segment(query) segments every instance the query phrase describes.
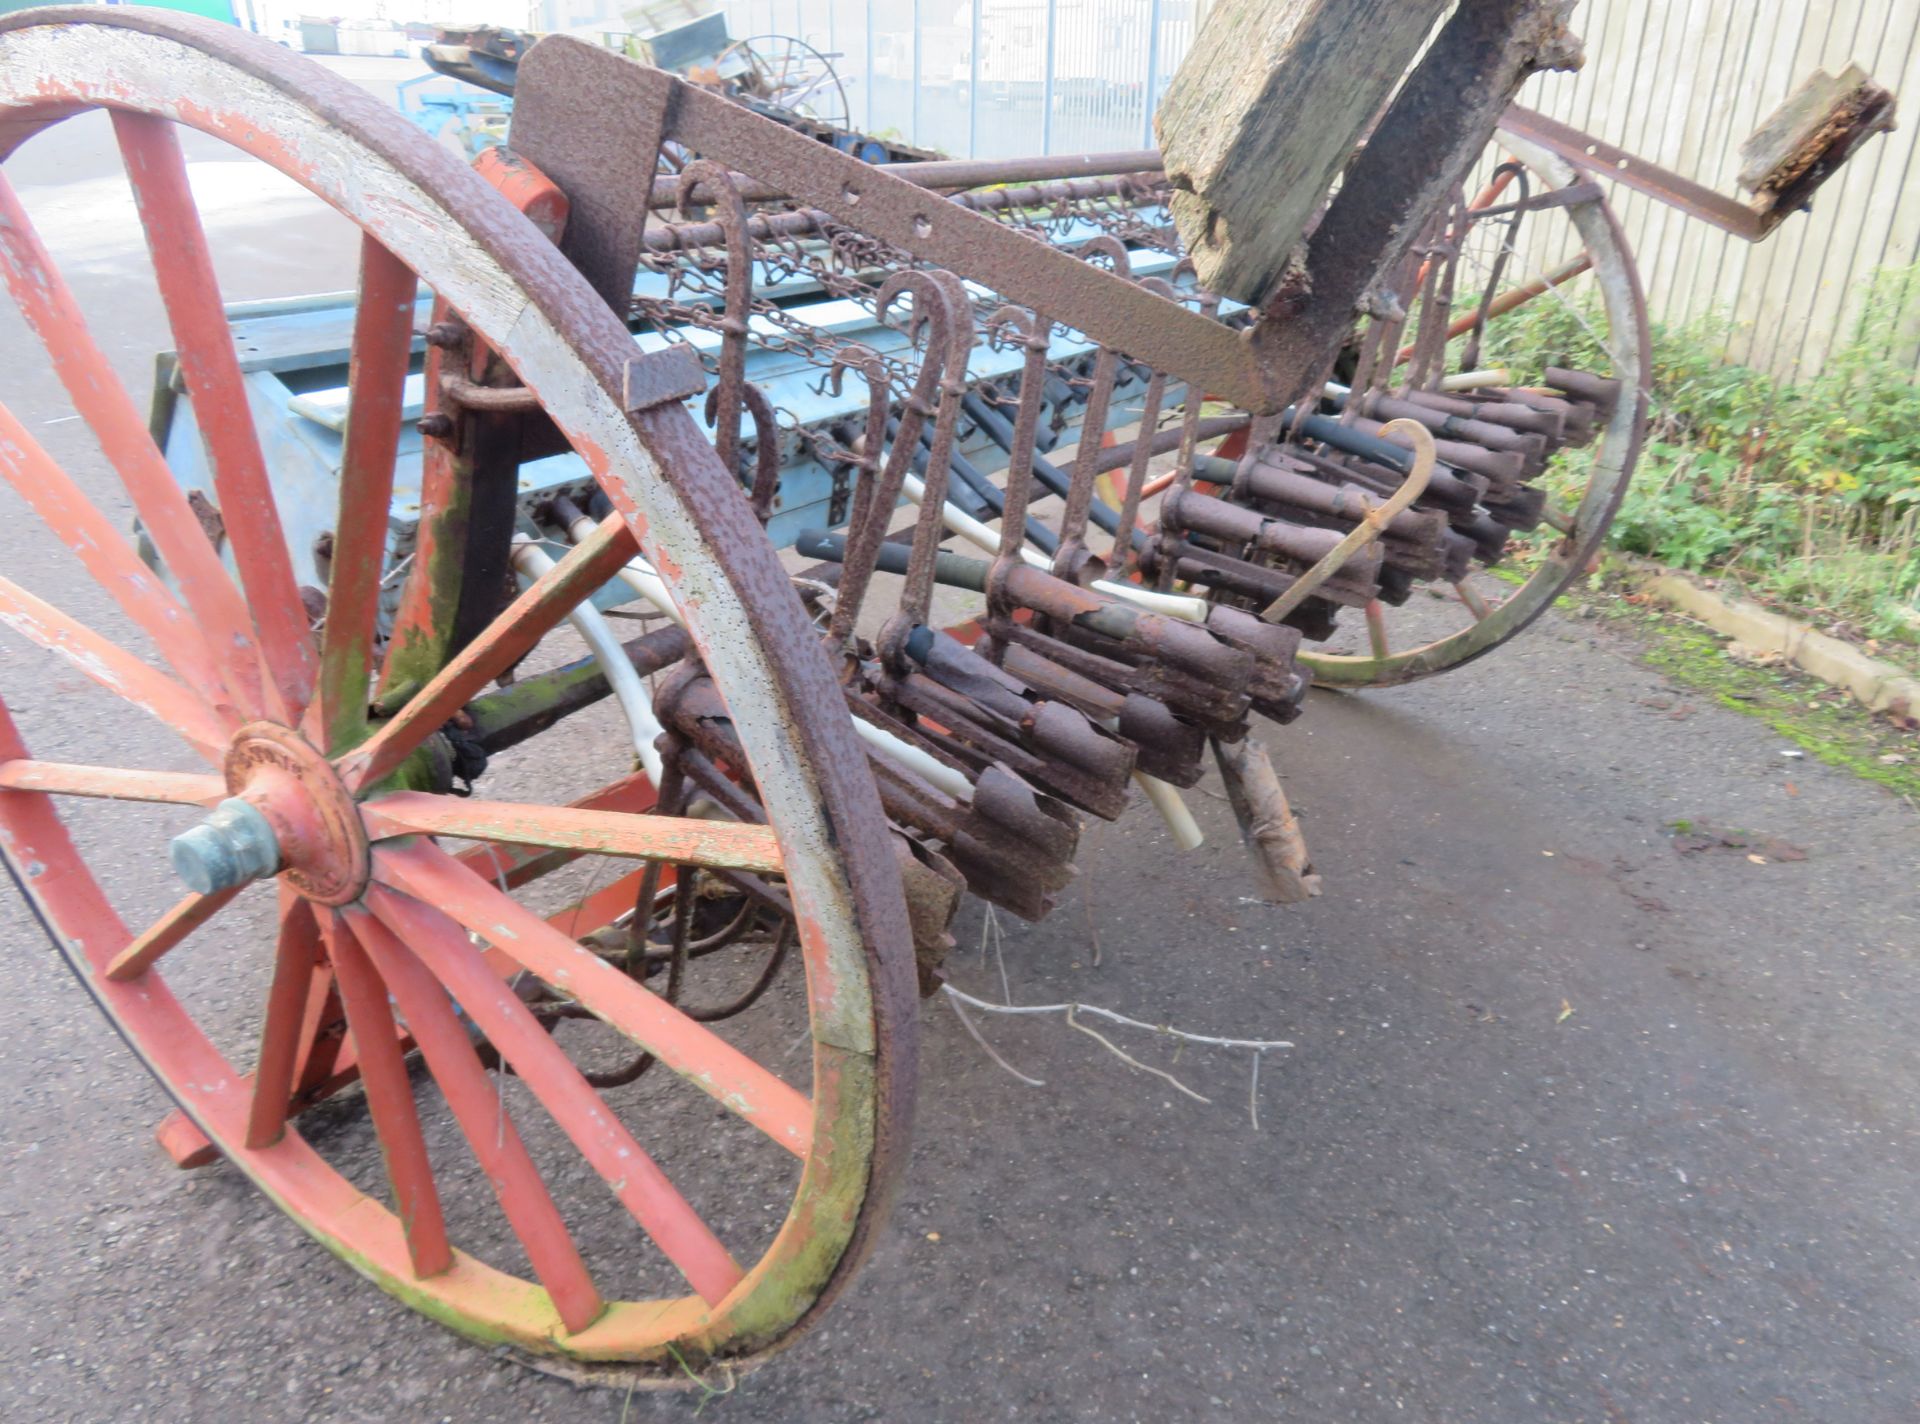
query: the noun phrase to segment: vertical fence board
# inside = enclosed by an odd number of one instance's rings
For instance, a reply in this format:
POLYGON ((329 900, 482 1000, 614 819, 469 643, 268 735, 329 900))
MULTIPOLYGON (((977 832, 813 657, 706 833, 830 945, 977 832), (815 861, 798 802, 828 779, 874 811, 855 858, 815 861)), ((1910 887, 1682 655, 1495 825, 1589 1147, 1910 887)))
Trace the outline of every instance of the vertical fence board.
MULTIPOLYGON (((1860 286, 1882 265, 1903 266, 1920 259, 1920 0, 1583 0, 1573 23, 1586 40, 1589 62, 1580 73, 1537 76, 1521 101, 1724 191, 1733 192, 1740 143, 1811 69, 1859 62, 1910 104, 1900 130, 1873 140, 1817 198, 1813 212, 1794 217, 1757 249, 1633 193, 1615 195, 1659 320, 1678 324, 1718 313, 1731 320, 1731 354, 1784 376, 1812 373, 1849 335, 1860 314, 1860 286)), ((776 0, 726 0, 734 34, 795 33, 836 54, 856 124, 952 153, 1002 156, 1136 147, 1156 100, 1192 43, 1205 0, 776 0)), ((1538 224, 1518 242, 1519 266, 1541 272, 1560 260, 1550 224, 1538 224)), ((1920 361, 1920 293, 1909 311, 1920 361)))

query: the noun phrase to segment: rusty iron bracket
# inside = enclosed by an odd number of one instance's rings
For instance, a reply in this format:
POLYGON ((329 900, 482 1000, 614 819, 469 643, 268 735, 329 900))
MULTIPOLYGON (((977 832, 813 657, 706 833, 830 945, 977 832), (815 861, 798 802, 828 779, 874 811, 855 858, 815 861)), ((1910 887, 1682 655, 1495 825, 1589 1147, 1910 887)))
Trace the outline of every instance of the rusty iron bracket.
POLYGON ((1500 130, 1552 152, 1580 170, 1616 181, 1748 242, 1759 242, 1781 218, 1768 222, 1763 212, 1687 177, 1636 156, 1619 147, 1535 111, 1514 104, 1500 119, 1500 130))
POLYGON ((1825 146, 1816 153, 1788 155, 1800 176, 1780 189, 1766 188, 1751 202, 1741 201, 1545 115, 1514 104, 1500 119, 1499 130, 1552 152, 1583 172, 1617 182, 1752 244, 1769 236, 1786 218, 1808 206, 1815 190, 1870 136, 1893 128, 1894 105, 1891 93, 1864 81, 1853 101, 1851 120, 1817 136, 1825 146))
POLYGON ((628 301, 653 187, 653 156, 662 141, 673 140, 714 162, 755 177, 773 173, 797 202, 903 250, 916 261, 960 272, 1019 304, 1042 309, 1091 337, 1253 409, 1271 405, 1244 334, 942 197, 918 185, 761 117, 733 102, 584 41, 552 34, 535 45, 520 66, 511 142, 567 191, 573 202, 565 250, 618 310, 628 301))
POLYGON ((626 361, 623 372, 623 406, 630 413, 639 413, 665 404, 681 402, 701 394, 707 389, 706 372, 697 352, 689 346, 671 346, 656 352, 638 355, 626 361))

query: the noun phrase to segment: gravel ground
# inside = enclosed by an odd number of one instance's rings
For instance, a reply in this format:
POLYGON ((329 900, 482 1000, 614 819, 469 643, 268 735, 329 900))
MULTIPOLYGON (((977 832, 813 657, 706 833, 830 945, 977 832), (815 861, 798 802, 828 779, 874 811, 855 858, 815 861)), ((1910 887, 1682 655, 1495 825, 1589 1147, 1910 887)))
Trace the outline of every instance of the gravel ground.
MULTIPOLYGON (((1210 844, 1181 856, 1143 810, 1088 834, 1080 883, 1041 927, 1004 921, 1007 983, 1017 1002, 1081 999, 1200 1032, 1293 1040, 1262 1060, 1255 1129, 1248 1055, 1125 1042, 1213 1101, 1196 1103, 1056 1022, 983 1024, 1001 1054, 1045 1086, 1027 1087, 990 1062, 945 1008, 928 1009, 917 1143, 897 1215, 865 1275, 820 1330, 703 1409, 738 1420, 1239 1419, 1896 1424, 1920 1416, 1915 1191, 1920 1139, 1912 1045, 1920 1025, 1920 815, 1887 792, 1783 752, 1764 726, 1665 685, 1619 633, 1554 615, 1504 651, 1442 680, 1390 693, 1315 697, 1301 723, 1268 734, 1328 883, 1324 899, 1291 911, 1255 904, 1218 797, 1192 796, 1210 844), (1667 827, 1679 820, 1763 832, 1806 856, 1677 850, 1667 827)), ((0 1295, 0 1419, 608 1421, 692 1417, 701 1396, 580 1389, 458 1341, 359 1282, 224 1166, 186 1175, 166 1166, 148 1135, 165 1104, 9 898, 0 902, 0 1210, 10 1288, 0 1295)), ((9 170, 57 241, 108 349, 141 389, 163 336, 107 187, 98 128, 37 140, 9 170)), ((351 251, 250 176, 211 174, 230 297, 346 285, 351 251)), ((132 764, 166 748, 111 723, 75 680, 11 639, 0 647, 0 683, 40 755, 84 755, 110 737, 132 764)), ((86 820, 83 838, 131 903, 163 903, 171 893, 152 827, 139 813, 86 820)), ((72 571, 0 501, 5 565, 84 616, 100 612, 72 571)), ((0 322, 10 405, 33 427, 64 412, 11 311, 0 322)), ((959 921, 955 982, 991 997, 1001 985, 974 906, 959 921)), ((568 741, 554 774, 590 776, 606 759, 591 734, 568 741)), ((43 437, 104 491, 72 426, 43 437)), ((245 1004, 258 959, 209 984, 245 1004)), ((368 60, 346 68, 376 89, 404 73, 368 60)), ((370 1162, 347 1114, 327 1131, 370 1162)))

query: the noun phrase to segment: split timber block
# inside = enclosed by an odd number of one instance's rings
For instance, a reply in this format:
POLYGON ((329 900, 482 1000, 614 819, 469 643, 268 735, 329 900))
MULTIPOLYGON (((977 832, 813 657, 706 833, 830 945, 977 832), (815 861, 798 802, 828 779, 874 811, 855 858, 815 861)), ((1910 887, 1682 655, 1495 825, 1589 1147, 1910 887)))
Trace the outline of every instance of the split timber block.
POLYGON ((1257 307, 1264 306, 1293 264, 1302 238, 1336 177, 1407 71, 1448 4, 1439 0, 1216 0, 1161 104, 1154 124, 1172 191, 1172 215, 1204 287, 1257 307))
POLYGON ((1851 64, 1837 77, 1817 69, 1776 109, 1742 145, 1739 184, 1760 195, 1785 195, 1797 188, 1818 168, 1835 169, 1868 136, 1894 128, 1892 94, 1872 81, 1859 64, 1851 64))

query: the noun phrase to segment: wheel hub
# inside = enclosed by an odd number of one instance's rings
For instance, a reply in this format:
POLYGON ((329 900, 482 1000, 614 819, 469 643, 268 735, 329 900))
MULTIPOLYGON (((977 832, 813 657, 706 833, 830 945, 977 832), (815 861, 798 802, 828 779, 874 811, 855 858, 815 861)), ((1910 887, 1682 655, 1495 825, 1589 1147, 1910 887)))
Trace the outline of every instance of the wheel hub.
POLYGON ((175 870, 188 885, 203 894, 215 893, 279 873, 307 898, 334 906, 359 898, 369 878, 369 848, 354 800, 327 759, 295 731, 263 721, 242 728, 236 735, 223 766, 230 795, 202 823, 172 840, 169 855, 175 870))

